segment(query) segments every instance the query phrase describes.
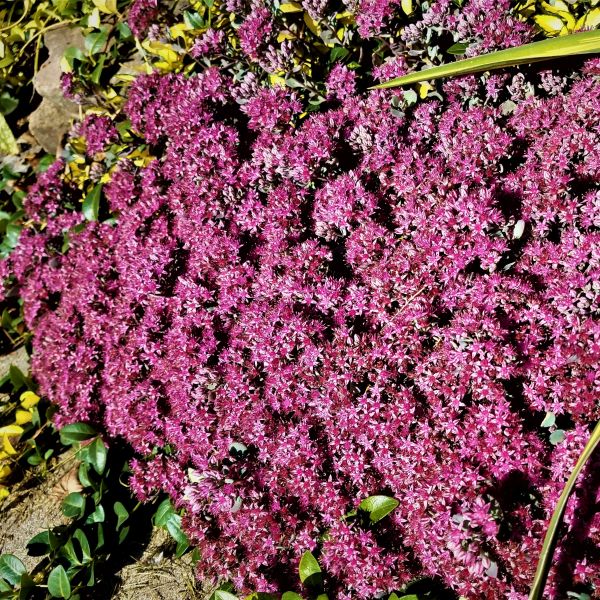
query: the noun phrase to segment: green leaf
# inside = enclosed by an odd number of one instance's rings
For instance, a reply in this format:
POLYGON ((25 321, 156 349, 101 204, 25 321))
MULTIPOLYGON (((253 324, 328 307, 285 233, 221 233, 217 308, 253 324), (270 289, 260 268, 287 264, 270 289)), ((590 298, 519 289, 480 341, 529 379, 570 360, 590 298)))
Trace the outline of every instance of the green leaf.
POLYGON ((556 429, 558 430, 553 431, 549 437, 549 440, 552 445, 557 445, 563 442, 565 438, 565 431, 561 429, 556 429))
POLYGON ((373 87, 372 89, 379 89, 390 88, 447 77, 475 73, 569 56, 577 55, 594 54, 600 52, 600 30, 594 30, 548 39, 455 62, 413 73, 394 79, 373 87))
POLYGON ((281 600, 302 600, 302 597, 298 594, 294 592, 288 591, 283 593, 281 600))
POLYGON ((454 44, 448 48, 447 53, 454 55, 463 55, 470 44, 468 43, 463 42, 459 42, 454 44))
POLYGON ((170 499, 167 498, 160 504, 153 518, 155 526, 160 527, 166 527, 167 523, 171 517, 175 512, 171 504, 170 499))
POLYGON ((393 511, 400 503, 394 498, 382 495, 374 495, 376 496, 371 496, 363 500, 359 505, 359 509, 368 513, 371 523, 376 523, 393 511))
POLYGON ((123 21, 119 21, 116 26, 118 32, 121 39, 122 40, 128 40, 132 38, 132 33, 128 25, 123 21))
POLYGON ((85 48, 90 55, 93 55, 98 53, 103 52, 108 40, 108 28, 104 27, 103 26, 99 32, 92 32, 85 36, 84 42, 85 48))
POLYGON ((73 492, 68 495, 62 502, 62 510, 64 515, 70 518, 80 518, 83 514, 85 510, 85 498, 78 492, 73 492))
POLYGON ((101 198, 102 184, 98 183, 86 196, 82 205, 82 211, 85 218, 89 221, 95 221, 98 219, 100 198, 101 198))
POLYGON ((14 136, 3 114, 0 112, 0 154, 11 155, 16 155, 20 152, 14 136))
POLYGON ((119 533, 118 539, 118 543, 121 544, 124 542, 128 535, 130 530, 130 526, 124 526, 119 533))
POLYGON ((301 557, 299 565, 299 575, 301 582, 309 586, 314 587, 321 585, 322 581, 321 569, 317 560, 311 552, 308 549, 301 557))
POLYGON ((129 514, 126 508, 121 502, 118 501, 113 504, 113 509, 117 517, 117 521, 116 530, 118 531, 126 520, 129 518, 129 514))
POLYGON ((27 570, 24 564, 19 558, 12 554, 4 554, 0 556, 0 577, 7 581, 10 585, 15 586, 20 582, 21 577, 27 570))
POLYGON ((48 591, 52 597, 68 599, 71 594, 71 588, 68 576, 63 566, 59 565, 52 570, 49 575, 47 584, 48 586, 48 591))
POLYGON ((28 572, 22 574, 20 581, 20 587, 19 600, 25 600, 29 598, 31 592, 35 587, 35 583, 34 581, 28 572))
POLYGON ((0 96, 0 112, 5 115, 7 115, 14 111, 18 105, 18 100, 10 95, 8 92, 3 92, 0 96))
POLYGON ((187 537, 181 528, 181 518, 178 514, 173 514, 171 518, 166 522, 166 528, 169 533, 178 544, 189 544, 187 537))
POLYGON ((73 424, 64 426, 60 431, 60 440, 63 445, 69 445, 89 439, 97 435, 96 430, 90 426, 84 423, 75 423, 73 424))
POLYGON ((541 600, 557 540, 558 532, 569 498, 574 488, 579 475, 599 444, 600 444, 600 422, 598 422, 595 427, 591 436, 576 464, 562 492, 548 527, 528 600, 541 600))
POLYGON ((51 154, 45 154, 40 160, 36 168, 36 172, 41 173, 45 172, 55 161, 55 156, 51 154))
POLYGON ((555 424, 556 418, 554 413, 552 412, 547 412, 545 417, 541 424, 541 427, 547 428, 551 427, 555 424))
POLYGON ((64 557, 68 560, 71 565, 77 566, 81 566, 81 562, 75 551, 72 539, 70 539, 65 543, 64 543, 60 549, 60 555, 64 557))
POLYGON ((106 465, 107 453, 106 447, 100 438, 96 438, 87 448, 87 457, 94 470, 99 474, 103 473, 106 465))
POLYGON ((103 547, 105 543, 104 530, 102 523, 98 522, 97 535, 97 542, 95 547, 96 549, 97 550, 103 547))
POLYGON ((77 529, 73 535, 73 538, 77 540, 81 548, 82 555, 84 563, 92 561, 90 546, 86 535, 81 529, 77 529))
POLYGON ((27 378, 19 368, 15 365, 10 365, 9 370, 9 376, 13 387, 16 392, 18 390, 27 385, 27 378))
POLYGON ((78 478, 83 487, 93 487, 92 482, 89 477, 89 465, 83 462, 79 465, 78 478))
POLYGON ((330 62, 334 62, 338 60, 341 60, 349 55, 349 50, 341 46, 336 46, 330 50, 330 62))
POLYGON ((94 511, 94 512, 89 515, 85 521, 85 524, 99 523, 103 523, 105 519, 105 512, 103 507, 100 503, 94 511))
POLYGON ((36 535, 27 542, 28 555, 33 556, 42 556, 49 553, 57 548, 60 542, 58 537, 50 530, 45 530, 36 535))

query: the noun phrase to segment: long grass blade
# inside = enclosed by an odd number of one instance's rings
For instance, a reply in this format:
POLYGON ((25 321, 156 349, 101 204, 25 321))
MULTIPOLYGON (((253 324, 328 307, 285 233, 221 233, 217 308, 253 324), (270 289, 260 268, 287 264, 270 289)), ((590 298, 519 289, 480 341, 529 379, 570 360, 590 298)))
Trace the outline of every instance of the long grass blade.
POLYGON ((381 89, 395 87, 452 76, 469 74, 569 56, 600 53, 600 30, 594 30, 577 33, 561 37, 548 39, 471 58, 412 73, 375 86, 370 89, 381 89))
POLYGON ((549 524, 544 541, 537 568, 529 596, 529 600, 541 600, 551 563, 552 558, 557 540, 557 535, 566 507, 569 498, 574 488, 577 479, 583 468, 600 442, 600 422, 598 422, 591 436, 575 466, 563 490, 549 524))

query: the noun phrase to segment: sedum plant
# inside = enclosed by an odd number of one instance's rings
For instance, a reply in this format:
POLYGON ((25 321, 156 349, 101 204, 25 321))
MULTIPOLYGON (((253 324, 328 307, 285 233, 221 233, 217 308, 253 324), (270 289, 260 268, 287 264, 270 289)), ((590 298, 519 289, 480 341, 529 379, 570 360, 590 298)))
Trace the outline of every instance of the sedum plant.
MULTIPOLYGON (((108 175, 82 213, 81 190, 66 175, 67 162, 59 161, 45 173, 24 203, 30 223, 2 269, 21 293, 34 350, 32 367, 43 394, 59 406, 58 424, 88 419, 135 450, 132 486, 141 499, 168 492, 191 543, 199 548, 199 576, 229 581, 241 592, 302 591, 295 574, 300 556, 319 547, 325 589, 338 597, 367 598, 402 588, 416 577, 438 575, 460 595, 518 598, 527 595, 547 519, 587 438, 587 423, 598 418, 596 336, 598 113, 597 63, 591 60, 580 77, 560 83, 539 75, 547 97, 529 95, 512 80, 499 80, 495 102, 469 103, 479 82, 445 83, 446 101, 405 107, 401 116, 390 111, 391 91, 354 96, 350 71, 329 80, 329 110, 306 117, 293 91, 242 86, 211 67, 198 76, 153 74, 133 83, 123 123, 90 116, 82 126, 84 160, 99 163, 108 175), (399 505, 377 523, 341 518, 369 496, 394 496, 399 505), (146 144, 147 160, 127 155, 125 138, 146 144)), ((577 584, 592 592, 597 584, 595 517, 591 517, 589 544, 561 541, 563 561, 575 561, 578 580, 549 579, 552 598, 577 584)), ((573 505, 564 516, 569 530, 577 530, 573 505)))

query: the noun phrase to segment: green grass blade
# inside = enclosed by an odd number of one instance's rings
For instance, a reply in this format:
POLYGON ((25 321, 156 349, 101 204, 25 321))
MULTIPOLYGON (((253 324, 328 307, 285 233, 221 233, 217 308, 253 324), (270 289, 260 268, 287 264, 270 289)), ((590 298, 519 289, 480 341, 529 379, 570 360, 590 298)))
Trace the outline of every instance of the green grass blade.
POLYGON ((469 74, 569 56, 600 53, 600 30, 582 32, 532 43, 450 63, 402 76, 375 86, 370 89, 380 89, 396 87, 424 81, 437 79, 445 77, 469 74))
POLYGON ((557 533, 565 511, 567 503, 575 485, 578 476, 600 442, 600 422, 598 422, 594 430, 590 439, 586 445, 571 474, 559 499, 547 530, 534 579, 529 596, 529 600, 541 600, 546 581, 551 564, 551 562, 557 540, 557 533))

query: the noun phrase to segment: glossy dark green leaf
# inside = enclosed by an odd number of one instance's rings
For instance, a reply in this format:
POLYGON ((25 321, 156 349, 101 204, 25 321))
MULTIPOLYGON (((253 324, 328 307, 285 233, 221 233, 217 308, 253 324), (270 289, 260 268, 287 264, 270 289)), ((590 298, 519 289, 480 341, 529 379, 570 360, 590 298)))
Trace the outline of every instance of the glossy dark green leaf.
POLYGON ((21 575, 20 584, 19 597, 18 595, 19 600, 26 600, 29 598, 32 591, 36 586, 35 582, 28 572, 26 572, 21 575))
POLYGON ((62 510, 64 515, 70 518, 80 518, 83 514, 85 510, 85 498, 78 492, 72 492, 62 501, 62 510))
POLYGON ((454 44, 446 51, 450 54, 455 55, 463 55, 469 46, 471 44, 462 42, 459 42, 454 44))
POLYGON ((129 526, 125 526, 120 530, 118 538, 118 543, 121 544, 125 541, 129 534, 130 528, 129 526))
POLYGON ((18 367, 14 365, 10 365, 9 370, 9 374, 10 380, 15 391, 17 391, 23 387, 27 384, 27 378, 23 373, 18 367))
POLYGON ((101 439, 97 437, 87 448, 87 458, 94 469, 98 474, 102 474, 106 466, 107 455, 107 451, 106 447, 101 439))
POLYGON ((165 527, 171 516, 175 514, 174 510, 169 499, 167 498, 160 504, 153 518, 155 526, 160 527, 165 527))
POLYGON ((65 569, 60 564, 49 573, 47 585, 48 585, 48 591, 52 597, 68 599, 71 595, 71 586, 65 569))
POLYGON ((394 498, 382 495, 375 495, 367 498, 362 501, 359 506, 359 509, 368 513, 371 523, 376 523, 382 519, 394 510, 398 506, 399 502, 394 498))
POLYGON ((77 540, 81 549, 82 557, 82 562, 86 563, 92 560, 91 552, 89 542, 86 535, 81 529, 77 529, 73 535, 73 538, 77 540))
POLYGON ((60 549, 60 555, 66 558, 72 566, 81 566, 81 562, 75 550, 72 539, 70 539, 64 543, 60 549))
POLYGON ((58 548, 60 541, 58 537, 50 530, 46 530, 39 533, 29 540, 27 544, 27 548, 29 556, 41 556, 49 553, 49 552, 58 548))
POLYGON ((301 557, 299 565, 299 575, 301 582, 311 587, 316 587, 322 585, 322 577, 320 565, 317 560, 311 552, 307 550, 301 557))
POLYGON ((0 578, 6 580, 10 585, 15 586, 20 582, 21 577, 27 570, 22 561, 16 556, 12 554, 4 554, 0 556, 0 578))
POLYGON ((129 518, 129 514, 126 508, 121 502, 118 501, 113 504, 113 509, 117 518, 117 522, 116 529, 119 530, 123 523, 129 518))
POLYGON ((97 435, 96 430, 90 426, 84 423, 74 423, 63 427, 60 431, 60 440, 63 445, 69 445, 89 439, 97 435))
POLYGON ((103 523, 105 520, 105 512, 103 506, 100 504, 87 518, 85 522, 86 524, 99 523, 103 523))
POLYGON ((99 208, 100 201, 102 190, 102 184, 98 183, 86 196, 82 205, 82 211, 85 218, 89 221, 94 221, 98 220, 99 208))

